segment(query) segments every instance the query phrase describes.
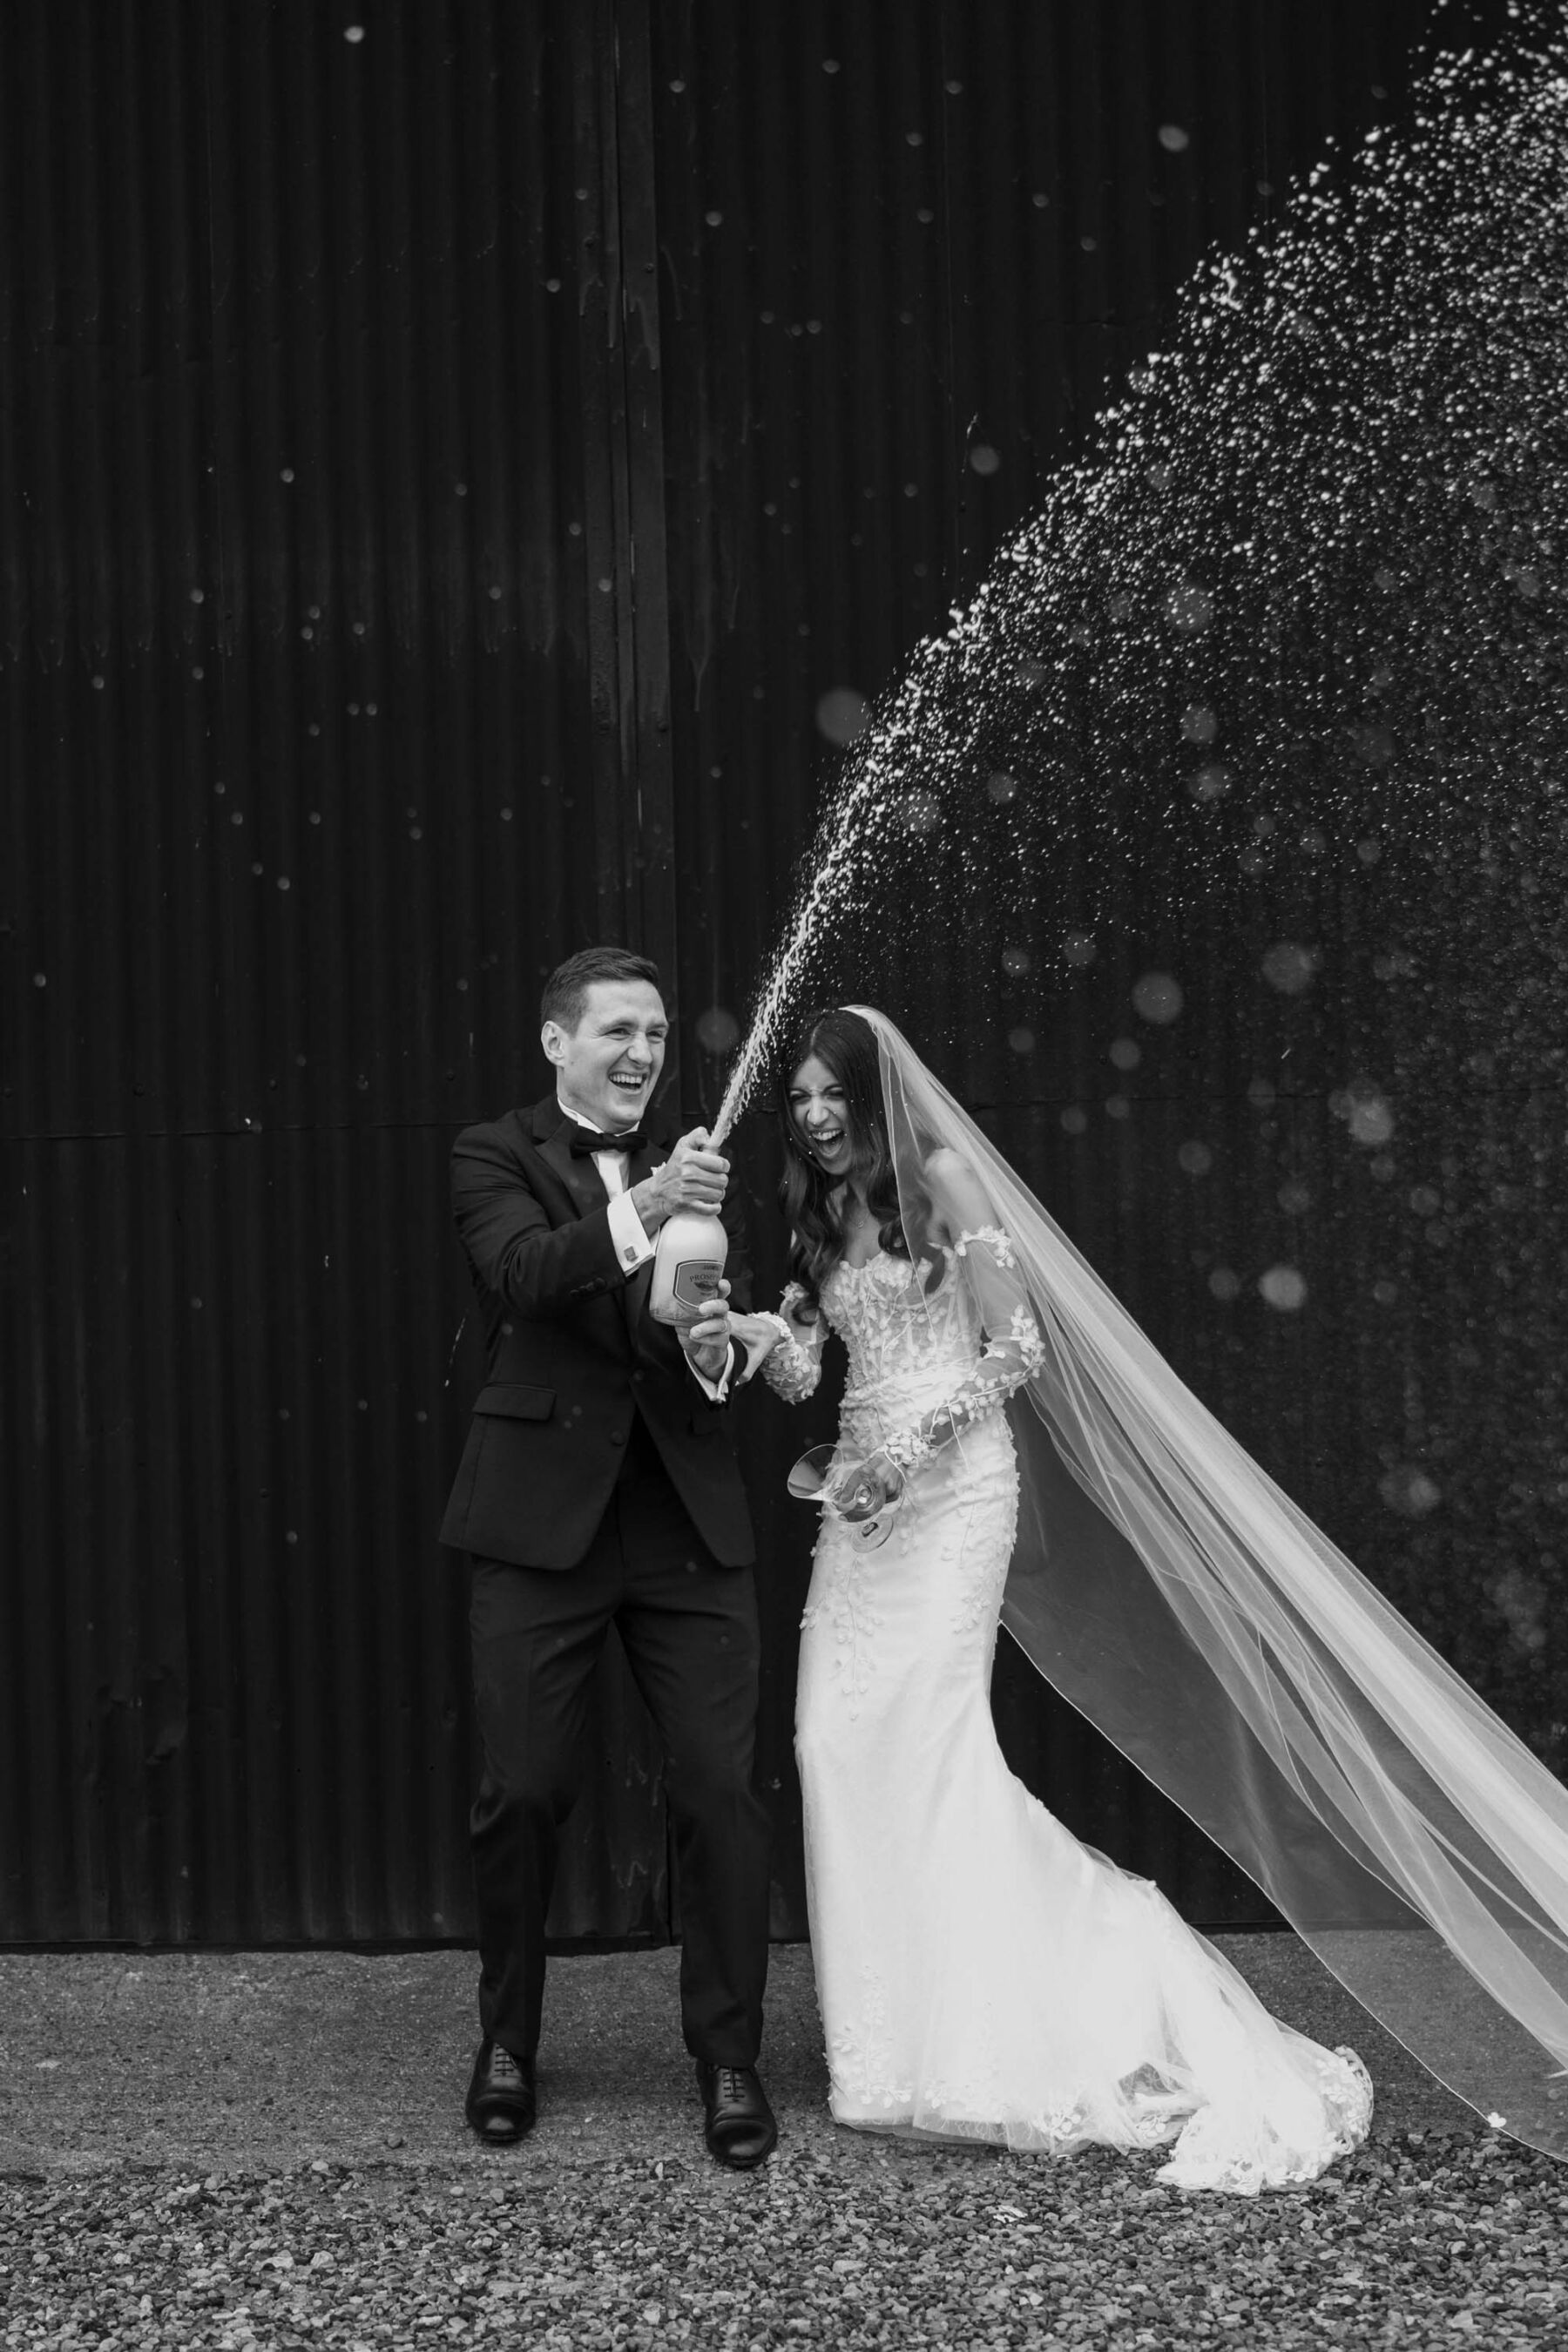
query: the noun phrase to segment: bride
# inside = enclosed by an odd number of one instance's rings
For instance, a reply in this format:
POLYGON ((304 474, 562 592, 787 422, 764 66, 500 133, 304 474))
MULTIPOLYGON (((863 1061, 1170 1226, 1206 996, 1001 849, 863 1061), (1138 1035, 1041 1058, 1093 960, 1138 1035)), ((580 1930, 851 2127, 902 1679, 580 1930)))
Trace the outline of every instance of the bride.
POLYGON ((1373 2088, 1354 2052, 1325 2050, 1271 2017, 1228 1963, 1147 1883, 1074 1839, 1007 1769, 992 1727, 988 1684, 999 1616, 1048 1677, 1245 1865, 1350 1987, 1465 2096, 1507 2093, 1521 2116, 1489 2119, 1551 2147, 1567 2042, 1568 1811, 1563 1791, 1196 1403, 892 1024, 867 1008, 816 1018, 787 1064, 783 1088, 792 1277, 776 1317, 727 1317, 780 1396, 795 1402, 816 1388, 830 1335, 849 1355, 837 1448, 791 1481, 824 1505, 801 1647, 796 1720, 811 1929, 837 2119, 852 2126, 1064 2153, 1089 2144, 1168 2149, 1163 2179, 1240 2193, 1311 2179, 1367 2135, 1373 2088))

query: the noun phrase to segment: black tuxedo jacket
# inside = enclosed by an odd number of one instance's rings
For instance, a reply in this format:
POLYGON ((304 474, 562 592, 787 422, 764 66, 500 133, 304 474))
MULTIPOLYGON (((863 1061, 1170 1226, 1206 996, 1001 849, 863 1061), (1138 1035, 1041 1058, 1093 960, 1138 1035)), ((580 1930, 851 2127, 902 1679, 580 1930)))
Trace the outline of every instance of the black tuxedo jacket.
MULTIPOLYGON (((481 1307, 489 1367, 439 1534, 444 1544, 497 1560, 568 1570, 588 1550, 623 1464, 635 1413, 640 1412, 672 1482, 710 1551, 724 1565, 747 1565, 755 1558, 753 1532, 728 1425, 728 1408, 712 1403, 691 1375, 675 1332, 648 1315, 651 1263, 626 1277, 609 1232, 607 1195, 594 1160, 570 1154, 571 1122, 553 1097, 460 1133, 451 1160, 454 1213, 481 1307)), ((726 1272, 737 1308, 750 1307, 750 1269, 737 1187, 730 1186, 722 1214, 731 1239, 726 1272)), ((668 1144, 655 1143, 631 1160, 627 1183, 635 1184, 669 1155, 668 1144)))

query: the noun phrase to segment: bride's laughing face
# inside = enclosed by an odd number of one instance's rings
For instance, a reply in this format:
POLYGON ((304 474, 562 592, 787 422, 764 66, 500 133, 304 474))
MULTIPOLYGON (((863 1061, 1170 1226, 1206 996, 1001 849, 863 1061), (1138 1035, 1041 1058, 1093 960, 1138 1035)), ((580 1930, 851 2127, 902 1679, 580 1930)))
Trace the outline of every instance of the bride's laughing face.
POLYGON ((797 1135, 809 1157, 832 1179, 847 1177, 853 1162, 853 1142, 845 1088, 822 1060, 812 1055, 795 1071, 788 1093, 789 1112, 797 1135))

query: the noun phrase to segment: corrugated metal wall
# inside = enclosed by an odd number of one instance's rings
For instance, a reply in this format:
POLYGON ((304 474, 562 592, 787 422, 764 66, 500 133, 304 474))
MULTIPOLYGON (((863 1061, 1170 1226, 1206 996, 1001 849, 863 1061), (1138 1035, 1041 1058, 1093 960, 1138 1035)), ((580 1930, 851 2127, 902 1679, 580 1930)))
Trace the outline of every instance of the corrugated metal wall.
MULTIPOLYGON (((0 690, 4 709, 5 1468, 0 1517, 0 1938, 257 1941, 461 1936, 470 1922, 464 1829, 471 1768, 462 1578, 432 1540, 478 1368, 446 1205, 445 1154, 458 1125, 544 1087, 533 1038, 539 976, 591 936, 626 937, 675 979, 683 1107, 711 1111, 721 1063, 697 1042, 700 1015, 740 1010, 783 910, 830 755, 814 720, 824 693, 879 688, 980 572, 1121 369, 1159 337, 1179 285, 1211 240, 1236 241, 1325 142, 1397 110, 1428 10, 1416 0, 993 0, 731 5, 724 0, 16 0, 0 26, 0 690)), ((1017 1142, 1081 1239, 1212 1402, 1245 1404, 1247 1368, 1165 1282, 1152 1239, 1173 1136, 1147 1123, 1068 1161, 1051 1104, 1017 1142), (1142 1188, 1137 1231, 1104 1209, 1142 1188)), ((1003 1655, 997 1697, 1008 1744, 1065 1815, 1214 1919, 1258 1902, 1003 1655)), ((658 1932, 669 1906, 657 1769, 625 1682, 608 1677, 596 1731, 607 1769, 578 1820, 556 1924, 566 1934, 658 1932)), ((778 1811, 777 1930, 805 1926, 789 1713, 808 1526, 766 1512, 764 1769, 778 1811)), ((762 1494, 810 1433, 755 1401, 745 1444, 762 1494)), ((755 1120, 740 1143, 772 1278, 773 1146, 755 1120)), ((1217 1052, 1214 1118, 1252 1126, 1235 1053, 1217 1052)), ((1079 1013, 1070 1092, 1089 1092, 1104 1042, 1079 1013)), ((1317 1360, 1275 1366, 1276 1385, 1334 1378, 1317 1360)))

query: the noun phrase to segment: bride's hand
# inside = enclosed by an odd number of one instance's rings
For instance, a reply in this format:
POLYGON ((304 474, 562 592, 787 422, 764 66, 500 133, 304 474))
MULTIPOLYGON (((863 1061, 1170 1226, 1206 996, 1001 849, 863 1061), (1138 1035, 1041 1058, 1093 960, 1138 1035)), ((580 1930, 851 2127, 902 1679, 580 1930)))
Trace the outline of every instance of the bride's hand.
POLYGON ((905 1482, 903 1473, 879 1450, 858 1465, 845 1466, 835 1477, 826 1494, 840 1516, 869 1518, 901 1496, 905 1482))
POLYGON ((729 1318, 730 1336, 740 1344, 746 1356, 742 1380, 749 1380, 773 1349, 780 1344, 783 1335, 775 1318, 763 1314, 731 1311, 729 1318))

